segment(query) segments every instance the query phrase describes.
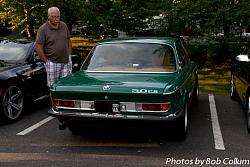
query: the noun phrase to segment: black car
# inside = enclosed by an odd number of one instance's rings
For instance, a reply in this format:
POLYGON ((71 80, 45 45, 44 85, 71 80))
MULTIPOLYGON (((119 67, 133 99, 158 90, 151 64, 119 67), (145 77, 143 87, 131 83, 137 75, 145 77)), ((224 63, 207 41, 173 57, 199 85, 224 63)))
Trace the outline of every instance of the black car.
MULTIPOLYGON (((35 51, 35 44, 33 41, 21 39, 22 40, 0 40, 0 119, 7 121, 14 121, 19 119, 24 111, 24 107, 32 101, 37 101, 49 97, 49 90, 47 86, 46 71, 44 65, 38 56, 35 51)), ((75 56, 72 61, 73 61, 73 71, 79 70, 80 66, 80 60, 75 56)))
POLYGON ((249 134, 250 132, 250 49, 247 51, 243 53, 245 54, 241 54, 237 56, 236 56, 235 60, 231 73, 231 98, 235 100, 239 100, 243 106, 244 110, 246 111, 247 123, 247 127, 249 134))

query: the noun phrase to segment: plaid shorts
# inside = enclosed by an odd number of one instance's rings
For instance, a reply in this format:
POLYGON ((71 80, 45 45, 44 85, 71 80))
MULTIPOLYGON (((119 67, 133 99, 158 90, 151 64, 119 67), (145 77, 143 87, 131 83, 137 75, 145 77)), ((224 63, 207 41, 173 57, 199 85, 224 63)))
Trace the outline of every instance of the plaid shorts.
POLYGON ((64 64, 65 63, 55 63, 49 60, 48 59, 45 65, 46 70, 47 74, 47 84, 49 88, 56 80, 57 80, 61 78, 71 74, 72 72, 72 63, 71 58, 69 58, 69 62, 64 64))

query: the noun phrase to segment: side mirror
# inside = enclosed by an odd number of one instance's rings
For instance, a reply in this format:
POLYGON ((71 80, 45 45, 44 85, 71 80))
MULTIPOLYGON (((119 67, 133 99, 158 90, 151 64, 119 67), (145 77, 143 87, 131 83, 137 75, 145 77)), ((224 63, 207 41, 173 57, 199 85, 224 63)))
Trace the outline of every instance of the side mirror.
POLYGON ((79 71, 82 63, 81 57, 80 56, 76 54, 72 54, 72 58, 71 56, 72 62, 72 66, 73 72, 79 71))
POLYGON ((245 55, 240 55, 236 56, 235 60, 241 62, 250 62, 250 58, 249 55, 247 55, 243 54, 245 55))

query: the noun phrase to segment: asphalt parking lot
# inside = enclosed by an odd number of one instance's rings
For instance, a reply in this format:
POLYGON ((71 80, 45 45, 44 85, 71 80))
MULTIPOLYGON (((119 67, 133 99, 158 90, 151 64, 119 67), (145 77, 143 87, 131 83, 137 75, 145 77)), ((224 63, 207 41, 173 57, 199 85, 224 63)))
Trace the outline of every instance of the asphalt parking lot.
POLYGON ((190 108, 189 115, 189 130, 187 139, 183 141, 179 141, 168 138, 163 140, 159 136, 164 135, 168 135, 168 131, 164 129, 157 131, 157 137, 152 134, 146 129, 133 133, 129 130, 121 133, 115 126, 113 131, 105 133, 98 133, 93 132, 86 134, 78 135, 74 135, 67 129, 63 131, 58 129, 59 122, 46 114, 50 106, 48 101, 36 103, 22 119, 16 123, 4 125, 0 125, 0 166, 42 166, 60 166, 64 167, 69 166, 105 166, 109 167, 126 166, 130 167, 139 166, 143 167, 152 166, 246 166, 250 164, 250 151, 249 147, 250 143, 250 136, 246 129, 246 121, 244 113, 239 103, 231 100, 229 95, 215 95, 201 94, 197 105, 190 108))

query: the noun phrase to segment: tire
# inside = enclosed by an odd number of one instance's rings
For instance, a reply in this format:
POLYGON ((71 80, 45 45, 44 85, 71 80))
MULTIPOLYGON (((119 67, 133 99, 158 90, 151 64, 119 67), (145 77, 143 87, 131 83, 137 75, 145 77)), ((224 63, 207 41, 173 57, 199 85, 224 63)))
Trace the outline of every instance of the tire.
POLYGON ((11 85, 4 90, 2 100, 2 108, 1 117, 4 121, 11 122, 15 121, 21 118, 23 112, 24 102, 23 94, 21 90, 18 86, 14 85, 11 85))
POLYGON ((232 100, 236 100, 237 98, 237 93, 235 87, 234 78, 232 74, 231 76, 231 83, 230 81, 231 85, 230 83, 231 87, 230 96, 232 100))
POLYGON ((175 136, 177 140, 182 140, 186 139, 188 130, 188 107, 187 102, 184 107, 183 115, 176 121, 175 126, 175 136))
POLYGON ((192 101, 193 104, 197 104, 198 103, 199 91, 198 81, 197 80, 193 94, 192 101))
POLYGON ((247 129, 250 134, 250 96, 248 96, 247 101, 247 129))

